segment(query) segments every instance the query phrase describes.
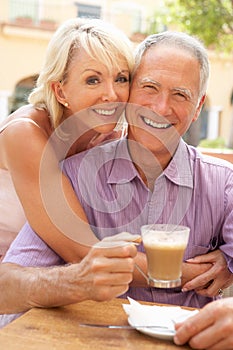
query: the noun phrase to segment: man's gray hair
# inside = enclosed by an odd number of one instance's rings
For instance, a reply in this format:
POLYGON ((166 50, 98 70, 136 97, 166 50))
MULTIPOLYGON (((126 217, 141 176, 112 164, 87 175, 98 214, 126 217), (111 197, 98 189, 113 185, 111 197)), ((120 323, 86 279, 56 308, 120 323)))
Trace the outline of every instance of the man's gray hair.
POLYGON ((192 56, 196 58, 200 65, 200 88, 199 97, 203 96, 206 92, 209 76, 209 63, 207 51, 204 46, 199 39, 196 38, 185 33, 172 31, 166 31, 164 32, 150 35, 139 44, 136 50, 135 55, 135 63, 134 72, 136 71, 140 64, 143 56, 150 48, 161 45, 165 46, 178 48, 185 51, 189 52, 192 56))

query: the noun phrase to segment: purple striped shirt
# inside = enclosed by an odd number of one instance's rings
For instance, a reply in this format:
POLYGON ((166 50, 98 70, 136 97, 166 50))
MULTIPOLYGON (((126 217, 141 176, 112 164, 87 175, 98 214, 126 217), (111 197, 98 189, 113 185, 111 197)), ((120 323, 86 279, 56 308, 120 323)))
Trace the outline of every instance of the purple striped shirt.
MULTIPOLYGON (((132 163, 128 150, 126 139, 106 144, 76 155, 64 161, 64 171, 70 179, 96 236, 100 239, 124 231, 139 234, 141 225, 153 223, 172 223, 190 226, 190 236, 185 255, 185 259, 209 252, 218 248, 223 252, 227 260, 229 269, 233 271, 233 175, 233 166, 228 162, 201 154, 194 148, 181 141, 173 158, 166 169, 155 182, 153 191, 149 190, 144 184, 132 163)), ((64 263, 33 231, 27 224, 21 231, 5 257, 4 261, 33 266, 46 266, 64 263)), ((182 293, 180 289, 168 290, 153 288, 141 288, 131 287, 123 297, 130 296, 134 299, 196 307, 201 307, 212 299, 198 295, 194 291, 182 293)), ((141 245, 138 250, 144 250, 141 245)))

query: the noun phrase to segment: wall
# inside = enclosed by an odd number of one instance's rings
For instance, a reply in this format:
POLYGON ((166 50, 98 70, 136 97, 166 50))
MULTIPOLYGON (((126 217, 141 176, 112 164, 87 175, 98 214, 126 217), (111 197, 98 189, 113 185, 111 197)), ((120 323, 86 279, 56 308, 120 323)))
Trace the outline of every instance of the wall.
POLYGON ((232 107, 230 104, 230 100, 231 94, 233 90, 233 57, 231 56, 227 58, 216 54, 210 53, 209 57, 211 65, 211 72, 209 85, 208 90, 208 95, 210 99, 210 104, 221 107, 222 111, 220 117, 220 128, 219 133, 226 139, 228 139, 230 135, 230 128, 232 111, 232 107))
MULTIPOLYGON (((5 96, 12 93, 17 82, 22 79, 39 72, 48 42, 53 32, 49 31, 30 28, 21 28, 7 25, 9 0, 1 0, 0 25, 0 94, 5 96)), ((208 95, 211 106, 222 106, 222 111, 220 117, 219 134, 227 140, 229 136, 230 132, 232 108, 229 101, 233 85, 233 57, 224 58, 210 53, 211 69, 211 76, 208 91, 208 95)), ((157 0, 144 0, 128 1, 120 0, 116 1, 112 0, 99 0, 98 4, 104 8, 103 15, 105 20, 112 21, 116 24, 129 35, 135 24, 130 15, 131 7, 132 3, 136 9, 141 7, 145 22, 149 15, 155 12, 156 8, 161 8, 161 1, 157 0), (116 13, 112 10, 116 8, 116 4, 120 5, 118 9, 125 7, 127 10, 125 15, 121 12, 116 13)), ((70 17, 76 17, 78 8, 74 6, 74 0, 44 0, 43 3, 51 6, 55 6, 56 12, 53 11, 53 18, 57 19, 58 23, 70 17)), ((79 2, 96 4, 96 1, 92 0, 87 1, 79 0, 79 2)), ((4 117, 0 114, 0 119, 4 117)))

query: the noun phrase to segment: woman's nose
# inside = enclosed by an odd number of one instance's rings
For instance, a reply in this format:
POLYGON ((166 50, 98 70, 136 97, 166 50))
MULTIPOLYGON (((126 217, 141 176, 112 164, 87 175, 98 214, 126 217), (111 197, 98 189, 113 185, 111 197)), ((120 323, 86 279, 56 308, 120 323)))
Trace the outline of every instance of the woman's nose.
POLYGON ((104 87, 104 90, 102 94, 102 101, 106 102, 115 101, 119 98, 118 97, 117 93, 113 84, 109 84, 104 87))

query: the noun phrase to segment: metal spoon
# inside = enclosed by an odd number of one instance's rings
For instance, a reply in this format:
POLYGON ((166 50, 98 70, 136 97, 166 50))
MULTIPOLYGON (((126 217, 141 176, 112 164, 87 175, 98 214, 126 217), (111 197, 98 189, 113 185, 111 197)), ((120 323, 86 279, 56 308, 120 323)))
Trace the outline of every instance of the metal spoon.
POLYGON ((135 267, 141 274, 146 280, 148 285, 150 284, 150 279, 149 278, 143 271, 139 266, 139 265, 135 263, 135 267))
POLYGON ((140 328, 144 328, 159 329, 165 332, 174 333, 175 335, 175 331, 170 329, 169 328, 165 326, 151 325, 141 326, 143 325, 137 326, 123 325, 119 325, 101 324, 91 324, 81 323, 83 324, 79 324, 79 326, 86 327, 106 328, 111 329, 129 329, 131 330, 140 328))

